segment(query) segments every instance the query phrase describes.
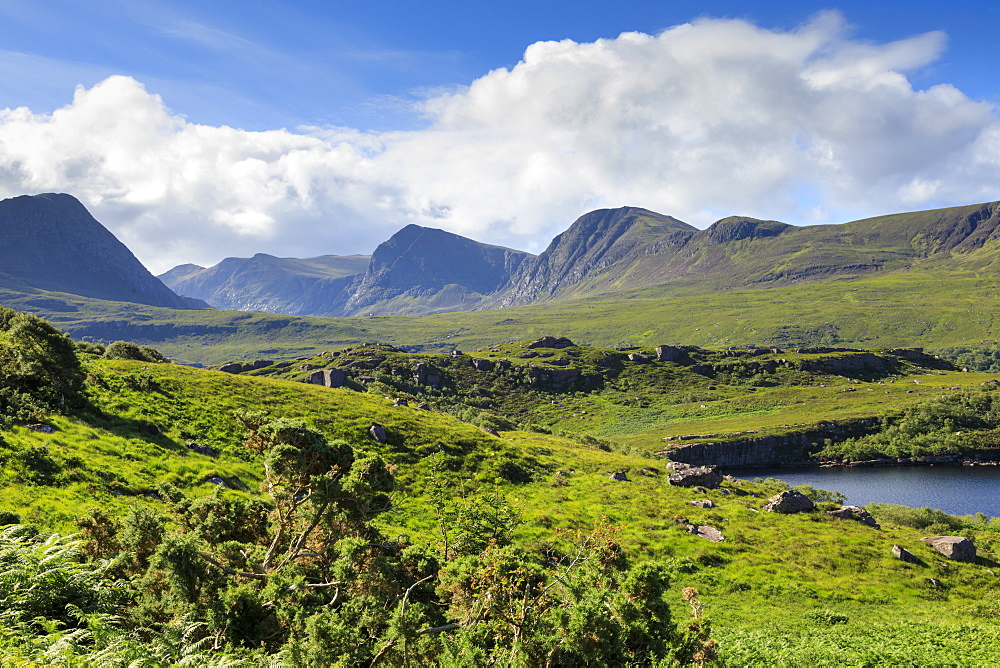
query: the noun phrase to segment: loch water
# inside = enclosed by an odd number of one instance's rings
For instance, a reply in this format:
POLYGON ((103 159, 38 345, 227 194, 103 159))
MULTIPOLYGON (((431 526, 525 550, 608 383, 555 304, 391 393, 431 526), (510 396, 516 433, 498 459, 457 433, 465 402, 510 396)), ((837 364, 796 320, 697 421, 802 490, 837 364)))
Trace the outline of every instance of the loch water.
POLYGON ((725 470, 724 472, 743 479, 766 478, 777 478, 792 486, 807 484, 819 489, 839 491, 847 496, 847 504, 862 506, 872 502, 898 504, 913 507, 927 507, 939 509, 951 514, 964 515, 981 512, 990 517, 1000 517, 1000 466, 949 466, 940 465, 867 468, 849 467, 797 469, 782 468, 725 470))

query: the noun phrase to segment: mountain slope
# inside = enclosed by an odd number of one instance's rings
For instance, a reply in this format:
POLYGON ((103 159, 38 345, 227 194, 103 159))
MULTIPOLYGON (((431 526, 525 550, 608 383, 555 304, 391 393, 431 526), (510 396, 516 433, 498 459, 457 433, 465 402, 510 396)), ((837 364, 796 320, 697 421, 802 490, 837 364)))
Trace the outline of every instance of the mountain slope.
POLYGON ((673 218, 635 207, 624 207, 619 209, 603 209, 586 214, 578 219, 567 231, 555 237, 548 247, 536 260, 524 264, 503 292, 490 301, 489 305, 502 306, 525 304, 555 296, 566 289, 598 274, 610 282, 620 276, 636 257, 657 253, 662 250, 683 246, 697 229, 673 218))
POLYGON ((555 239, 533 264, 525 264, 506 289, 489 301, 487 306, 500 307, 657 287, 662 294, 704 294, 730 289, 787 285, 798 282, 913 268, 943 262, 966 269, 994 266, 1000 258, 1000 202, 890 215, 833 225, 797 226, 743 217, 727 217, 700 231, 672 218, 630 207, 588 213, 555 239))
POLYGON ((534 257, 528 253, 482 243, 438 229, 408 225, 376 248, 367 271, 352 287, 351 294, 344 302, 340 313, 328 313, 320 315, 384 315, 388 314, 419 315, 476 308, 488 296, 503 288, 521 265, 534 257))
POLYGON ((0 201, 0 270, 9 277, 7 284, 19 283, 39 289, 57 291, 94 298, 176 308, 202 308, 208 305, 195 300, 179 297, 151 274, 115 236, 94 219, 82 204, 70 195, 49 193, 33 196, 22 196, 0 201))
POLYGON ((234 310, 257 311, 304 315, 328 311, 330 303, 336 301, 353 276, 365 272, 370 258, 362 255, 343 256, 329 255, 303 259, 276 257, 259 252, 251 258, 227 258, 210 268, 204 268, 197 265, 180 265, 159 276, 163 282, 179 293, 202 299, 216 308, 234 310))

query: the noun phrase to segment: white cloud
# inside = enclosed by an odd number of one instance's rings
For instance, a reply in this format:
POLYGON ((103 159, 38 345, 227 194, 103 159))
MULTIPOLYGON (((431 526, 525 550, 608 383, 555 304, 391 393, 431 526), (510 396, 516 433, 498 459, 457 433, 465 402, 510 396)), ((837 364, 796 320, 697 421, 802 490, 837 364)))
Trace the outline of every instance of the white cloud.
POLYGON ((463 89, 436 95, 421 104, 427 127, 419 131, 363 133, 345 127, 254 132, 188 123, 131 77, 112 77, 89 89, 78 88, 71 104, 51 114, 36 114, 26 108, 0 110, 0 195, 57 190, 76 195, 156 272, 181 262, 213 263, 226 255, 249 255, 259 251, 282 255, 367 252, 407 222, 441 227, 485 241, 538 250, 582 212, 603 206, 639 205, 701 225, 733 213, 793 221, 836 222, 846 217, 995 199, 1000 167, 1000 127, 994 109, 947 84, 914 91, 907 74, 938 59, 946 43, 942 33, 930 33, 884 45, 852 41, 838 13, 825 13, 795 31, 777 33, 738 20, 701 20, 652 35, 629 33, 583 45, 568 40, 531 44, 518 66, 492 71, 463 89))

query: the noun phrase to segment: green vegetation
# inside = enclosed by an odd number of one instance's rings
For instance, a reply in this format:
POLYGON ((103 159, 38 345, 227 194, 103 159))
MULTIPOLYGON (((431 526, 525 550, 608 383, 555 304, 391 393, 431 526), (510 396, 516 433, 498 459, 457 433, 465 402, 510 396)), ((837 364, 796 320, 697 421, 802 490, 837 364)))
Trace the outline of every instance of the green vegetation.
POLYGON ((944 396, 907 407, 900 415, 885 419, 881 429, 875 434, 849 439, 826 447, 819 455, 855 461, 882 457, 915 458, 932 455, 982 456, 987 459, 995 458, 1000 452, 1000 395, 995 390, 997 382, 992 380, 990 388, 944 396))
POLYGON ((15 316, 46 336, 5 335, 7 359, 23 359, 37 341, 77 379, 61 402, 44 374, 18 376, 33 410, 12 414, 0 435, 0 565, 0 656, 14 665, 269 665, 406 665, 535 665, 716 663, 722 665, 997 663, 1000 599, 993 574, 1000 554, 1000 525, 984 517, 957 518, 933 510, 871 505, 881 530, 825 514, 843 499, 834 492, 799 487, 821 510, 789 517, 760 511, 767 497, 786 487, 778 481, 724 481, 718 490, 668 486, 662 451, 687 442, 681 435, 722 442, 809 431, 817 425, 885 417, 873 435, 830 442, 829 448, 895 433, 934 434, 940 429, 991 431, 995 394, 989 374, 954 372, 938 361, 904 351, 714 350, 685 346, 671 363, 655 361, 652 348, 529 347, 522 341, 456 354, 408 353, 382 345, 353 346, 232 374, 159 362, 153 350, 134 360, 131 346, 73 344, 36 318, 15 316), (966 534, 979 549, 977 563, 950 562, 918 539, 933 533, 966 534), (333 389, 301 382, 320 369, 348 369, 348 388, 333 389), (716 544, 690 532, 688 526, 715 526, 726 538, 716 544), (894 543, 919 555, 918 565, 892 558, 894 543))
POLYGON ((994 373, 1000 373, 1000 348, 994 347, 955 346, 935 349, 929 351, 953 362, 956 366, 973 370, 994 373))
POLYGON ((0 290, 0 300, 10 307, 36 312, 79 339, 109 342, 122 339, 157 348, 172 359, 189 364, 212 364, 263 357, 286 359, 373 341, 429 352, 471 349, 557 333, 584 344, 600 346, 686 344, 708 347, 833 345, 872 348, 903 346, 995 346, 1000 339, 1000 285, 993 274, 959 268, 844 276, 781 287, 755 289, 674 284, 596 297, 490 311, 451 313, 418 317, 400 316, 321 318, 210 310, 179 310, 86 299, 72 295, 34 290, 0 290))
POLYGON ((65 335, 40 318, 0 307, 0 426, 8 426, 14 421, 26 421, 37 417, 65 403, 67 398, 73 398, 81 387, 83 379, 72 341, 65 335))

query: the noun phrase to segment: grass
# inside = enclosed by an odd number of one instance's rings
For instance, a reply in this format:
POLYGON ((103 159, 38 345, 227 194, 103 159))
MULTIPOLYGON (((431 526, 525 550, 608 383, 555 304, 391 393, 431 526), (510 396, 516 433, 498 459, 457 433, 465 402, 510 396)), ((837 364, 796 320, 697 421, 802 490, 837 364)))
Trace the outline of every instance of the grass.
MULTIPOLYGON (((493 488, 501 490, 524 517, 517 538, 539 550, 563 532, 605 523, 618 527, 618 539, 632 559, 672 558, 678 618, 690 615, 678 592, 683 587, 697 587, 726 664, 933 663, 946 656, 961 663, 988 663, 996 658, 996 560, 1000 558, 1000 534, 992 524, 963 529, 975 539, 982 560, 972 565, 948 562, 919 541, 922 530, 885 521, 880 531, 818 512, 789 516, 760 512, 766 497, 778 490, 770 483, 727 481, 717 490, 695 490, 665 485, 663 460, 632 452, 618 452, 572 438, 523 430, 504 430, 494 437, 441 411, 394 405, 384 395, 325 388, 282 379, 234 375, 173 365, 94 360, 88 362, 87 402, 48 421, 57 431, 47 435, 20 427, 3 433, 2 507, 48 529, 71 530, 73 517, 96 504, 116 515, 139 503, 157 508, 162 502, 144 493, 167 481, 199 495, 213 492, 205 477, 239 478, 253 495, 260 476, 259 464, 242 451, 234 411, 260 407, 277 416, 304 417, 330 438, 348 439, 359 453, 379 454, 395 467, 400 484, 393 509, 378 521, 389 536, 405 533, 418 542, 433 542, 437 527, 427 485, 428 455, 443 450, 453 494, 471 496, 493 488), (727 540, 712 544, 685 531, 685 523, 717 526, 727 540), (891 558, 891 545, 899 544, 919 555, 925 565, 908 565, 891 558), (498 475, 503 464, 514 464, 530 475, 531 482, 515 484, 498 475), (191 440, 218 449, 218 457, 195 455, 185 445, 191 440), (366 431, 373 421, 386 426, 388 443, 376 443, 366 431), (611 472, 625 471, 630 482, 611 481, 611 472), (715 507, 697 508, 689 503, 708 497, 715 507), (942 581, 940 589, 927 584, 930 577, 942 581), (843 625, 823 621, 846 616, 843 625)), ((906 383, 938 392, 965 379, 970 387, 981 379, 978 374, 951 374, 887 379, 888 395, 835 392, 854 383, 841 377, 836 387, 779 387, 754 390, 775 392, 770 410, 784 411, 778 401, 829 402, 826 411, 848 414, 847 395, 865 396, 866 410, 880 410, 913 400, 906 383)), ((624 365, 623 382, 631 389, 644 378, 657 380, 663 390, 688 377, 677 365, 624 365)), ((573 393, 568 402, 596 413, 618 406, 601 394, 573 393)), ((746 403, 744 419, 769 420, 783 416, 746 403)), ((620 418, 621 433, 649 434, 646 423, 620 418)), ((706 425, 693 416, 673 426, 680 430, 706 425)), ((737 385, 725 388, 730 407, 738 406, 737 385)), ((577 350, 585 365, 602 351, 577 350)), ((712 429, 735 416, 721 412, 712 429)))
POLYGON ((124 339, 155 346, 182 363, 211 365, 227 361, 263 358, 286 359, 375 340, 427 351, 476 348, 548 335, 565 335, 579 343, 602 346, 680 344, 720 347, 754 345, 793 347, 818 344, 862 347, 994 345, 1000 340, 1000 282, 993 272, 957 267, 878 273, 857 277, 844 276, 773 288, 706 291, 707 287, 661 286, 608 295, 491 311, 446 313, 430 316, 398 316, 319 318, 208 310, 186 311, 86 299, 66 294, 7 290, 0 293, 0 301, 12 308, 34 311, 76 337, 110 341, 124 339), (53 310, 53 299, 64 305, 53 310))

